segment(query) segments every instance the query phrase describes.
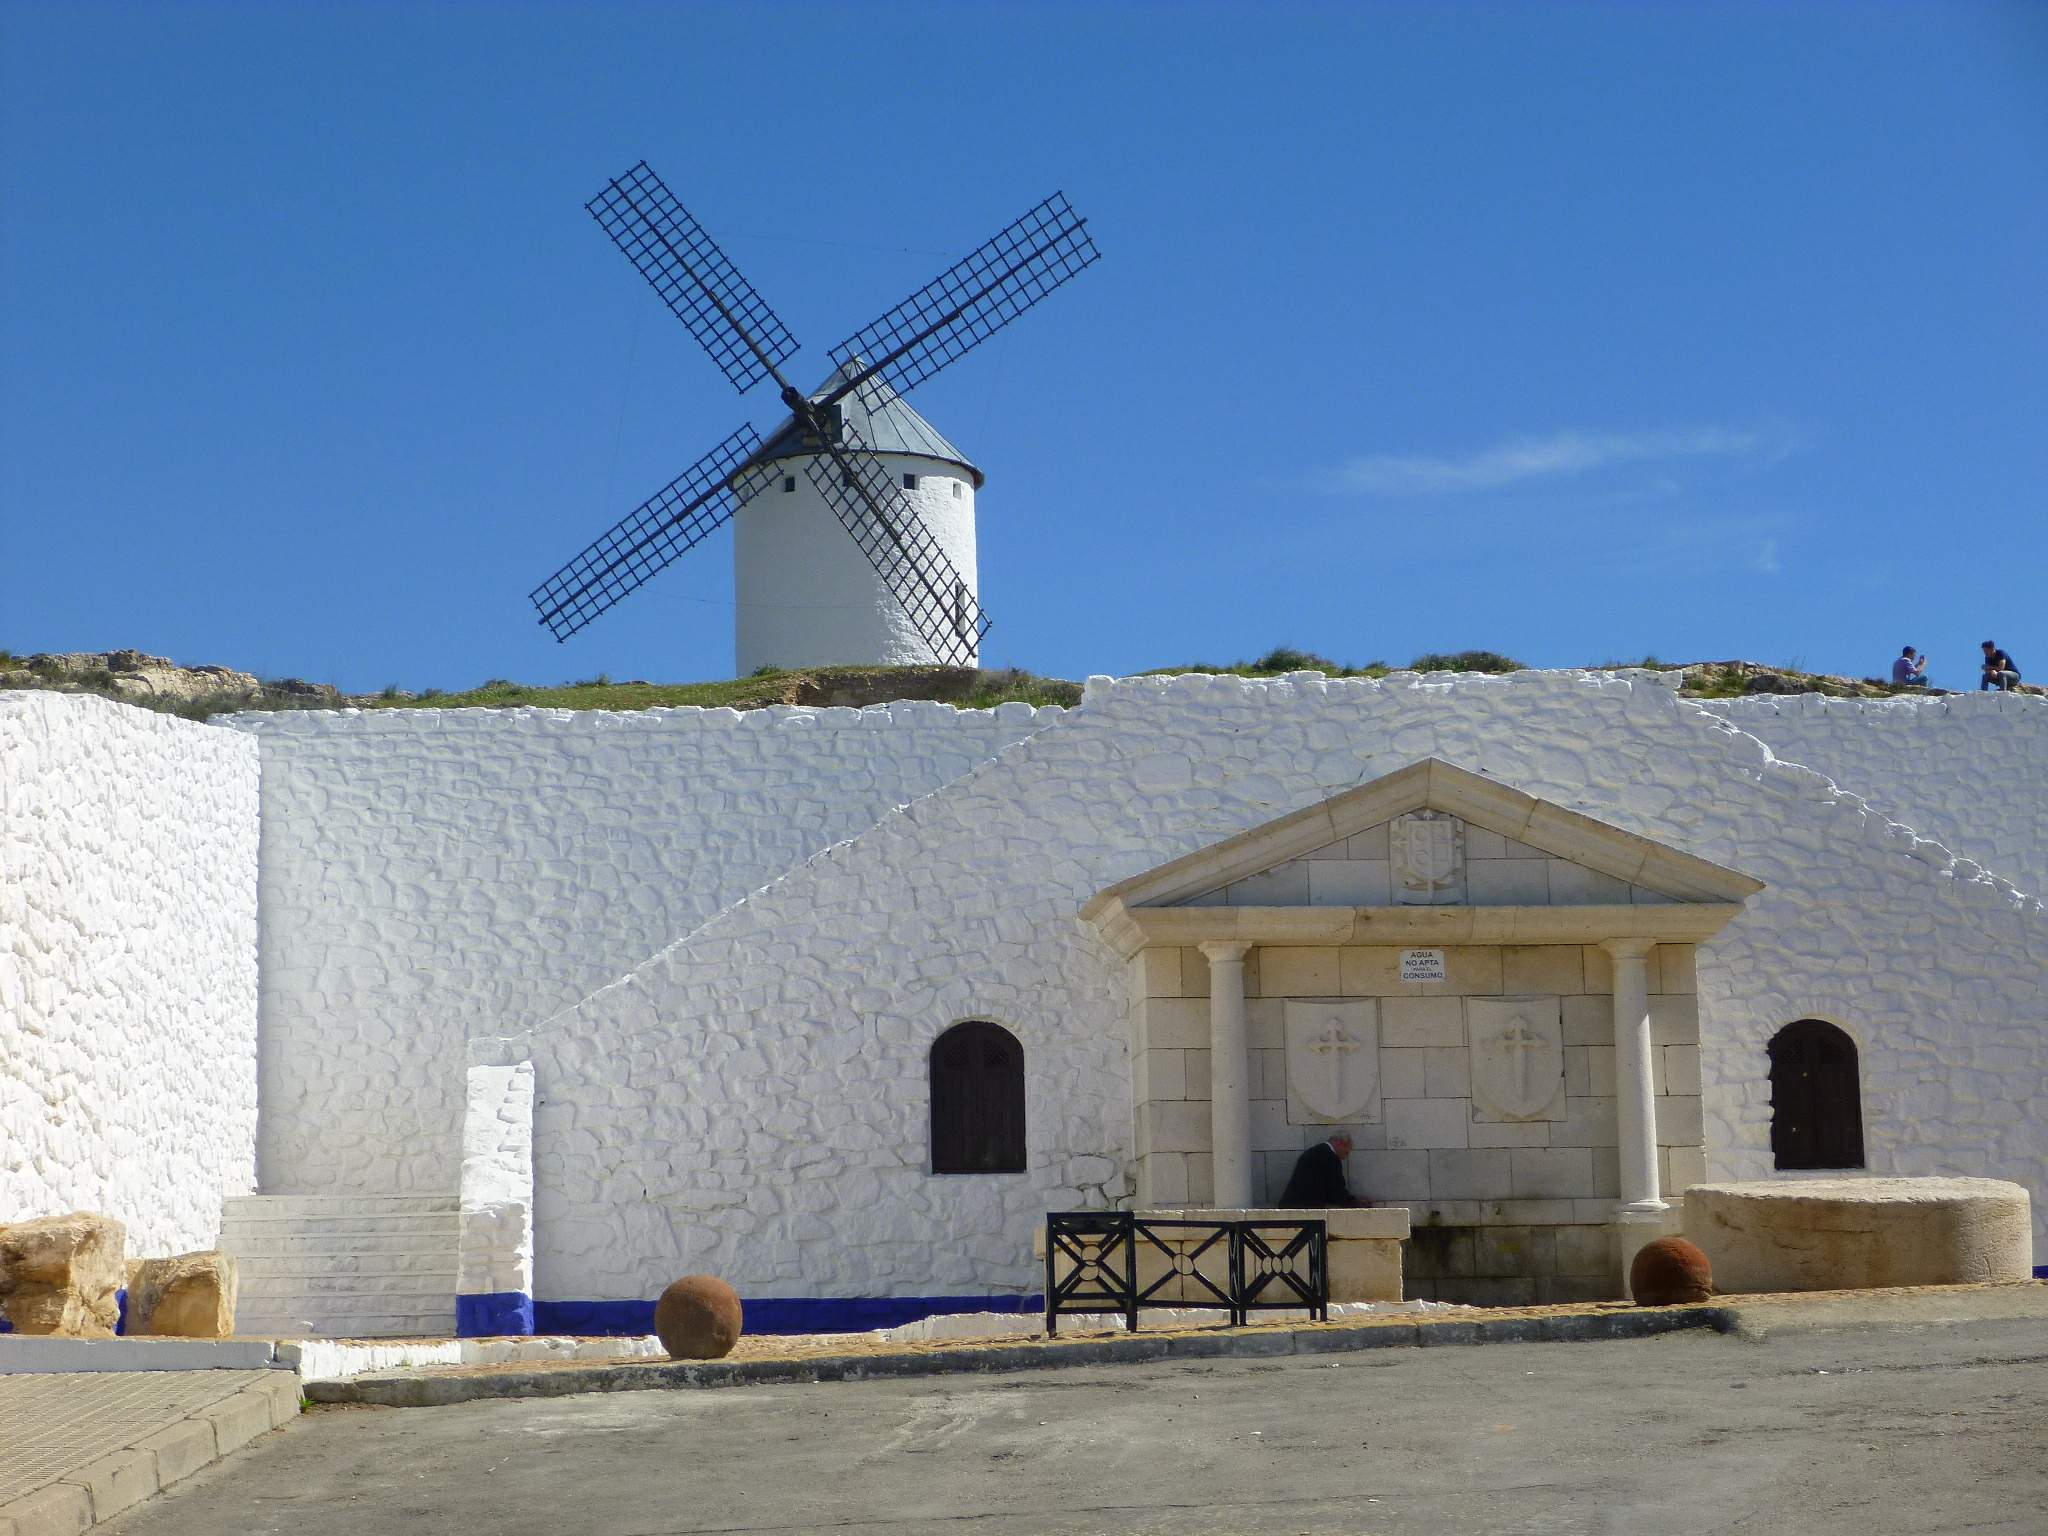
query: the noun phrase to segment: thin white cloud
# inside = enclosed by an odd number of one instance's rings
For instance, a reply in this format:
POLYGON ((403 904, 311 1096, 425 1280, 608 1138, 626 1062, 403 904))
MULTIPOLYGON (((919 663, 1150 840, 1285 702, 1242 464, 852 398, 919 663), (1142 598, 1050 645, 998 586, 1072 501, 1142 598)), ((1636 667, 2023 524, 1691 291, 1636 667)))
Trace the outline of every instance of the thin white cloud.
POLYGON ((1795 532, 1804 518, 1794 511, 1748 512, 1660 518, 1654 522, 1630 526, 1610 522, 1598 537, 1590 537, 1578 558, 1589 568, 1637 575, 1726 573, 1770 577, 1781 574, 1781 538, 1795 532))
POLYGON ((1559 433, 1546 436, 1513 438, 1460 456, 1374 455, 1355 459, 1336 472, 1336 485, 1339 490, 1368 495, 1437 495, 1490 490, 1536 481, 1574 476, 1619 465, 1711 458, 1778 458, 1790 449, 1783 436, 1754 431, 1704 427, 1633 433, 1559 433))

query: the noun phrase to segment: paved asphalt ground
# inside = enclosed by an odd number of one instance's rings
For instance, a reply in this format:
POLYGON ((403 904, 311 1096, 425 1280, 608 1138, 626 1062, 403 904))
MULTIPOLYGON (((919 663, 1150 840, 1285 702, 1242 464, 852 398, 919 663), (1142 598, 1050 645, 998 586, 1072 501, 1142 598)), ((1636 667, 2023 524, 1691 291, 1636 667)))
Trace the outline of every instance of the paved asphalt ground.
POLYGON ((2014 1533, 2048 1533, 2048 1326, 2037 1320, 1775 1335, 1762 1342, 1699 1332, 1628 1341, 1387 1350, 1329 1358, 1196 1361, 976 1376, 480 1402, 442 1409, 322 1409, 99 1530, 117 1536, 563 1533, 663 1536, 713 1532, 1116 1533, 1665 1533, 2014 1533))

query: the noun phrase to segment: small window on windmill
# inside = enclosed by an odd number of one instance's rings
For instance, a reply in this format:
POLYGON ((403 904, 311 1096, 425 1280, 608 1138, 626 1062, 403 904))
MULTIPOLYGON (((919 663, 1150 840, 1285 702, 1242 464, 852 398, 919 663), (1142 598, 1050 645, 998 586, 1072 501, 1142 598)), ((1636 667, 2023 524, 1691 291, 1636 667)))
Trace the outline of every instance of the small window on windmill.
POLYGON ((957 478, 951 482, 951 493, 954 499, 960 499, 962 495, 962 483, 957 478))
POLYGON ((796 480, 794 476, 785 476, 783 480, 782 489, 785 494, 792 493, 796 490, 796 480))
POLYGON ((905 473, 902 478, 904 488, 910 490, 918 489, 918 476, 914 473, 905 473))

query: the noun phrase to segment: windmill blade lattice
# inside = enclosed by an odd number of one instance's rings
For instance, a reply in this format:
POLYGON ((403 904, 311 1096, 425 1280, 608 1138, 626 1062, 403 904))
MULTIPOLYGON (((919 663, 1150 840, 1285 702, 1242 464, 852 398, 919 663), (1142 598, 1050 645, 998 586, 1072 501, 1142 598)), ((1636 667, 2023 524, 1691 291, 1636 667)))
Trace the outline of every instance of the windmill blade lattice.
POLYGON ((800 347, 782 322, 644 160, 585 206, 667 305, 678 316, 740 392, 773 375, 800 347))
POLYGON ((906 612, 917 631, 945 665, 971 665, 981 636, 991 627, 978 602, 917 511, 897 485, 889 468, 862 440, 849 423, 842 428, 840 442, 808 461, 806 474, 906 612))
POLYGON ((905 301, 831 350, 831 359, 842 367, 863 358, 876 360, 821 404, 829 405, 878 374, 901 395, 944 368, 1093 263, 1101 255, 1086 230, 1086 223, 1057 192, 905 301))
MULTIPOLYGON (((1085 225, 1060 193, 1047 199, 915 294, 832 351, 846 381, 816 400, 793 387, 780 368, 799 348, 785 325, 643 160, 585 207, 739 391, 772 379, 800 431, 808 476, 935 656, 957 665, 973 663, 989 621, 917 506, 904 496, 890 470, 836 406, 853 391, 886 381, 900 394, 948 365, 1100 258, 1085 225)), ((778 473, 774 463, 747 464, 762 447, 752 427, 744 427, 570 561, 531 594, 543 624, 564 641, 727 521, 778 473)), ((875 387, 860 398, 879 409, 888 391, 875 387)))
POLYGON ((772 466, 758 465, 734 482, 734 474, 761 443, 752 426, 743 426, 669 485, 637 508, 530 594, 544 626, 564 641, 731 518, 740 504, 773 475, 772 466))

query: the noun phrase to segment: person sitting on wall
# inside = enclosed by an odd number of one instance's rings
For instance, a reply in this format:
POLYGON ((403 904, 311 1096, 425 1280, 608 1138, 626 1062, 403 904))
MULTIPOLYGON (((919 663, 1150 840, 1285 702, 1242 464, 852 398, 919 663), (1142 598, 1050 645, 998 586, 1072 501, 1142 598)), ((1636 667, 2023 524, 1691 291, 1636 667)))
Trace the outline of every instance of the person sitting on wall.
POLYGON ((1919 653, 1909 644, 1892 666, 1892 682, 1899 686, 1927 686, 1926 659, 1923 653, 1919 653))
POLYGON ((1352 1151, 1353 1143, 1350 1135, 1340 1132, 1304 1151, 1296 1162, 1290 1178, 1276 1205, 1283 1208, 1362 1207, 1371 1203, 1353 1195, 1348 1188, 1345 1172, 1345 1161, 1352 1151))
POLYGON ((1983 663, 1980 691, 1992 690, 2009 691, 2021 681, 2021 675, 2016 665, 2007 653, 1997 647, 1993 640, 1982 641, 1983 663))

